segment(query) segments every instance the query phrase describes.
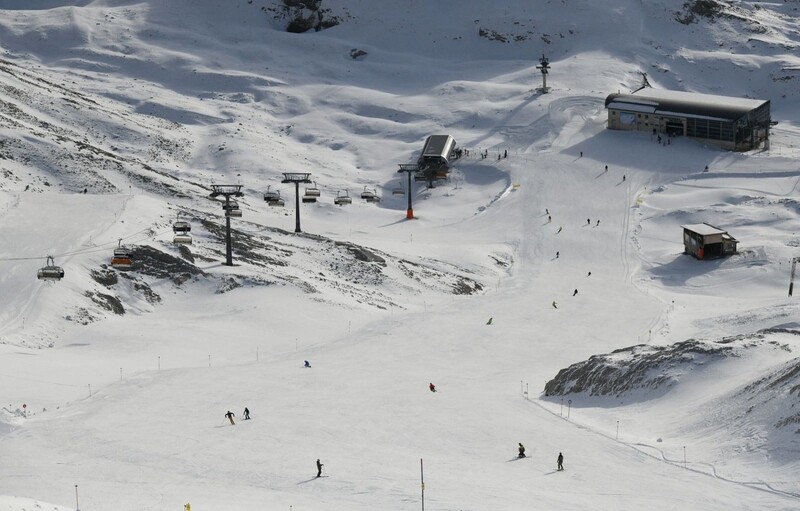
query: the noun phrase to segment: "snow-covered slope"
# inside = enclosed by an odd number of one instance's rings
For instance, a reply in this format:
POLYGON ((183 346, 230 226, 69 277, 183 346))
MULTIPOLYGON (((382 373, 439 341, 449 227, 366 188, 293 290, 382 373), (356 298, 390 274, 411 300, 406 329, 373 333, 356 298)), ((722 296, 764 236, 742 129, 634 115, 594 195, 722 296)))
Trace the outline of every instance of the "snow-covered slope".
POLYGON ((0 6, 0 364, 0 456, 0 506, 6 509, 71 508, 79 485, 81 509, 253 509, 402 509, 420 505, 420 457, 424 460, 426 505, 433 509, 659 509, 795 509, 800 495, 795 418, 798 307, 785 293, 797 243, 798 27, 796 3, 655 0, 528 2, 323 0, 320 7, 331 28, 299 34, 283 30, 297 16, 319 21, 319 11, 284 7, 277 0, 41 0, 5 0, 0 6), (605 130, 606 94, 641 87, 645 75, 655 87, 770 99, 775 125, 769 150, 733 155, 682 138, 659 147, 647 135, 605 130), (597 399, 587 395, 543 396, 544 384, 569 365, 639 343, 646 354, 691 339, 720 340, 738 338, 747 348, 722 361, 654 371, 674 383, 670 388, 597 399), (391 193, 404 182, 396 164, 414 162, 426 136, 449 132, 469 154, 457 162, 449 180, 432 189, 413 183, 414 220, 405 220, 408 198, 391 193), (705 221, 721 226, 741 241, 739 255, 701 263, 682 255, 680 225, 705 221), (232 218, 235 267, 225 266, 221 203, 208 197, 212 184, 241 184, 243 218, 232 218), (281 183, 284 172, 308 172, 322 193, 319 202, 300 205, 303 235, 295 234, 294 186, 281 183), (138 265, 131 271, 111 270, 108 260, 120 240, 132 249, 138 265), (47 284, 34 279, 49 254, 66 270, 63 281, 47 284), (191 247, 173 246, 171 226, 179 215, 193 225, 191 247), (537 58, 550 57, 552 94, 538 94, 537 58), (222 415, 248 406, 254 418, 229 426, 222 415), (280 190, 287 208, 269 207, 261 198, 266 189, 280 190), (365 187, 383 197, 378 205, 358 199, 365 187), (518 441, 528 446, 529 460, 514 459, 518 441), (354 201, 337 207, 332 198, 347 191, 354 201), (554 472, 557 453, 564 452, 566 472, 554 472), (314 479, 317 457, 330 478, 314 479))

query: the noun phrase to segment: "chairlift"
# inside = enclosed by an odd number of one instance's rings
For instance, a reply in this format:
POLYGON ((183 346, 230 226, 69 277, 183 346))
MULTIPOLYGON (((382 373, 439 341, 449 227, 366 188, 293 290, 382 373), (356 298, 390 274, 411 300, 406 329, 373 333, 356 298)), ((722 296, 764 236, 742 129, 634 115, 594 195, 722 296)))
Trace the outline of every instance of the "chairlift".
POLYGON ((183 221, 176 221, 173 225, 173 229, 174 233, 179 234, 183 234, 187 233, 191 231, 191 226, 189 222, 183 221))
POLYGON ((264 193, 263 197, 265 202, 269 203, 272 202, 276 201, 280 199, 280 192, 276 190, 277 191, 273 191, 270 189, 272 185, 268 185, 268 189, 264 193))
POLYGON ((123 269, 128 269, 132 268, 133 264, 133 260, 131 252, 126 248, 121 245, 121 240, 120 238, 118 248, 114 248, 113 256, 111 262, 112 267, 123 269))
POLYGON ((236 200, 230 200, 229 202, 223 205, 223 210, 225 210, 225 217, 242 217, 242 212, 236 200))
POLYGON ((267 201, 269 206, 274 207, 284 207, 285 203, 283 199, 282 199, 280 195, 280 191, 275 191, 277 192, 273 192, 276 194, 275 198, 268 201, 267 201))
POLYGON ((193 240, 192 241, 192 236, 187 234, 176 234, 173 239, 173 243, 179 245, 191 245, 193 240))
POLYGON ((402 185, 402 181, 399 187, 397 187, 393 188, 392 193, 393 195, 404 196, 405 194, 405 190, 402 185))
POLYGON ((361 193, 361 198, 366 200, 369 201, 377 196, 376 192, 373 190, 369 190, 366 185, 361 193))
POLYGON ((343 193, 342 191, 337 192, 337 196, 334 200, 335 205, 347 205, 352 203, 352 199, 349 195, 346 189, 343 193))
POLYGON ((314 181, 314 186, 312 187, 305 188, 305 192, 304 196, 312 197, 317 198, 315 197, 320 197, 320 190, 316 187, 316 183, 314 181))
POLYGON ((53 281, 58 281, 62 279, 65 274, 63 268, 55 265, 54 260, 52 256, 47 256, 46 265, 38 270, 37 275, 38 280, 53 281))

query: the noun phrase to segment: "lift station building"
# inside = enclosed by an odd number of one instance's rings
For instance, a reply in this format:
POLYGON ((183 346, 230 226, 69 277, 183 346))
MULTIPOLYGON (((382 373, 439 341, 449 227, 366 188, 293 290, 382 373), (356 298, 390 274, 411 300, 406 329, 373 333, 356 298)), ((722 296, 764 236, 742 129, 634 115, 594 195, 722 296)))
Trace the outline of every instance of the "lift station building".
POLYGON ((608 127, 612 129, 648 132, 652 134, 667 134, 673 136, 685 136, 729 150, 744 151, 755 148, 762 142, 768 143, 770 120, 770 101, 656 89, 647 87, 630 94, 611 94, 606 98, 605 105, 608 111, 608 127))
POLYGON ((728 256, 736 253, 738 241, 727 233, 727 232, 707 223, 701 223, 682 226, 683 230, 684 247, 685 247, 684 253, 691 255, 701 260, 718 258, 728 256))

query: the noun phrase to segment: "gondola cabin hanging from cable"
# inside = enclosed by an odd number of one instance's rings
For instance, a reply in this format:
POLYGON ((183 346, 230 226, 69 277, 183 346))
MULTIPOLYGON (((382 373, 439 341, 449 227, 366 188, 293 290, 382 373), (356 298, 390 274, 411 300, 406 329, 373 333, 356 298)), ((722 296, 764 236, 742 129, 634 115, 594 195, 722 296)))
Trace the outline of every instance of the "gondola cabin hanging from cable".
POLYGON ((133 260, 131 252, 126 248, 121 246, 121 238, 119 241, 119 247, 115 249, 113 255, 111 263, 112 267, 120 269, 128 269, 132 268, 133 264, 133 260))
POLYGON ((45 266, 39 269, 37 273, 37 277, 39 280, 52 281, 58 281, 62 279, 65 274, 63 268, 55 265, 54 260, 51 256, 47 256, 47 261, 45 266))

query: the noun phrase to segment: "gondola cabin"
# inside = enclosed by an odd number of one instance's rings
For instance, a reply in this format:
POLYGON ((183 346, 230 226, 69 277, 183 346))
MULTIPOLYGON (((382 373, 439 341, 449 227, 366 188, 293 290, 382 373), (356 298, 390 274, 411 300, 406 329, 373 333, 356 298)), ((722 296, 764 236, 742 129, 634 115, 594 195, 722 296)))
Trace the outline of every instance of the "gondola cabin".
POLYGON ((37 277, 39 280, 50 281, 58 281, 62 279, 65 275, 64 270, 60 266, 56 266, 52 257, 48 255, 47 259, 46 266, 39 269, 37 273, 37 277))

